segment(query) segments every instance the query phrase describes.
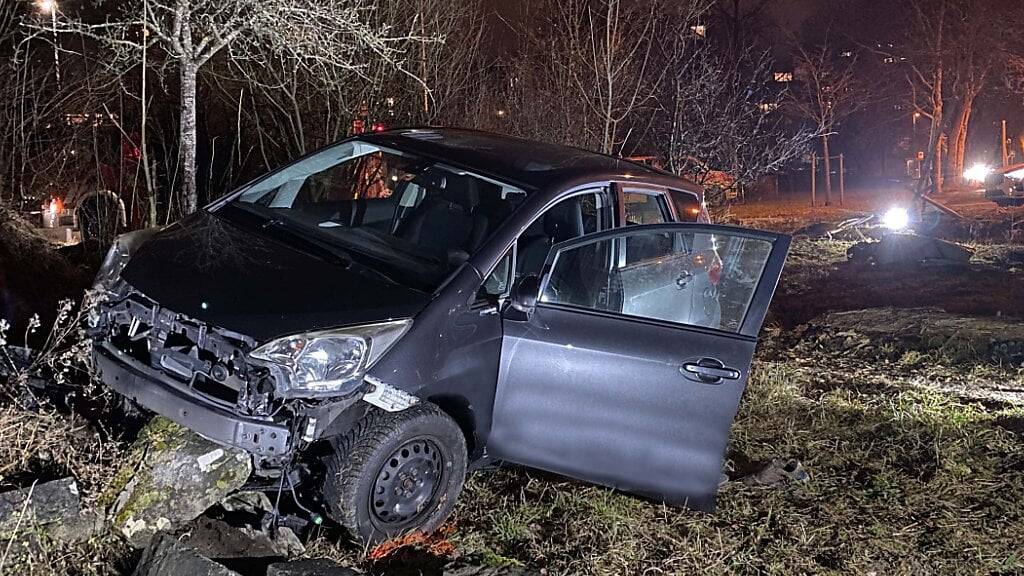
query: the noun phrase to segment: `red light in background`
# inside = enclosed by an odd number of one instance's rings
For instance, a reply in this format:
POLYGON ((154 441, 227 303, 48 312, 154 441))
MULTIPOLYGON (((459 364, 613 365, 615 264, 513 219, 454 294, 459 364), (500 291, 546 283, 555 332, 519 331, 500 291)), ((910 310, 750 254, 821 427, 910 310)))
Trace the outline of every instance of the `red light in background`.
POLYGON ((386 130, 386 125, 382 122, 374 122, 371 126, 371 130, 374 132, 382 132, 386 130))

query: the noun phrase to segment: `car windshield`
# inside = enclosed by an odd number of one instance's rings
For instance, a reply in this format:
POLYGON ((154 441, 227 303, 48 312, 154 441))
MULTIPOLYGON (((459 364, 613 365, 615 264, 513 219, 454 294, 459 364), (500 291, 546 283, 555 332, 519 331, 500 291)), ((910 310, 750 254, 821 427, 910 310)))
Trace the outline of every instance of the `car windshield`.
POLYGON ((338 144, 307 157, 244 188, 226 207, 241 209, 289 231, 337 248, 354 258, 361 257, 390 276, 400 276, 426 288, 436 288, 452 269, 468 259, 525 199, 524 190, 425 158, 355 140, 338 144))

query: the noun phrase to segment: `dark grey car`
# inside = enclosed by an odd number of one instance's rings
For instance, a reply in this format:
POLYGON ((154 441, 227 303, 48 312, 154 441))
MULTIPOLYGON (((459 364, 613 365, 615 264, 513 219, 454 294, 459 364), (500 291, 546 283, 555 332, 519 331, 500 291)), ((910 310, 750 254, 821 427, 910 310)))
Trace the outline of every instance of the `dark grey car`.
POLYGON ((620 159, 569 148, 463 130, 408 129, 363 136, 325 148, 232 193, 199 213, 165 229, 124 235, 112 248, 96 282, 109 296, 91 319, 97 367, 109 387, 223 445, 239 447, 253 454, 256 476, 269 487, 299 484, 298 493, 369 543, 412 530, 432 531, 450 514, 468 469, 493 461, 512 462, 626 490, 669 503, 712 508, 731 424, 747 379, 756 340, 789 248, 787 236, 707 224, 699 188, 691 183, 620 159))

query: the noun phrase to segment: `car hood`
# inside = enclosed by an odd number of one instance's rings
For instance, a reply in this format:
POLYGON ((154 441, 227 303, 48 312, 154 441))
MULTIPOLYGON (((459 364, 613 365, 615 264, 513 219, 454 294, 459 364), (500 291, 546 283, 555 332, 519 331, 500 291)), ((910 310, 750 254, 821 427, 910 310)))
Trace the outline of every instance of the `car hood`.
POLYGON ((409 317, 420 311, 430 299, 429 294, 388 280, 362 265, 319 256, 272 238, 266 234, 244 228, 206 212, 200 212, 157 233, 134 252, 121 275, 127 283, 163 307, 207 323, 234 331, 260 341, 298 332, 409 317))

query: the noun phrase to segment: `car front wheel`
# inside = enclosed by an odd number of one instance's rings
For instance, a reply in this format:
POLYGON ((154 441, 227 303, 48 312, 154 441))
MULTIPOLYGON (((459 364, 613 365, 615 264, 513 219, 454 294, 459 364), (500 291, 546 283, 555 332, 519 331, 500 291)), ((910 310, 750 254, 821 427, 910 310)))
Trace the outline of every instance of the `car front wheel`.
POLYGON ((345 435, 338 438, 327 460, 327 475, 324 486, 324 496, 332 517, 365 543, 374 544, 414 531, 428 533, 437 529, 449 516, 463 485, 467 462, 465 441, 459 426, 437 407, 427 402, 400 412, 390 413, 372 409, 345 435))

